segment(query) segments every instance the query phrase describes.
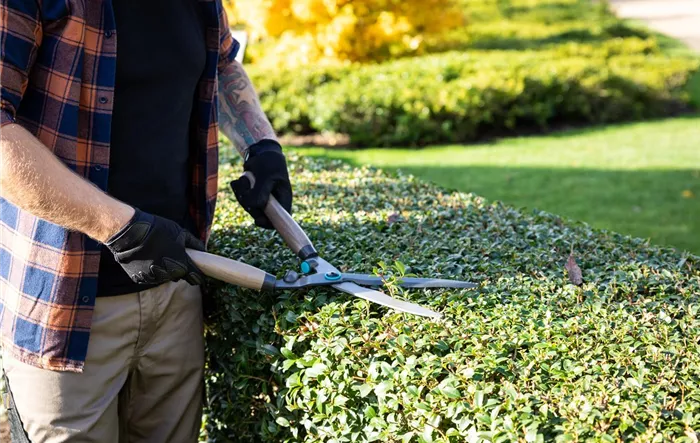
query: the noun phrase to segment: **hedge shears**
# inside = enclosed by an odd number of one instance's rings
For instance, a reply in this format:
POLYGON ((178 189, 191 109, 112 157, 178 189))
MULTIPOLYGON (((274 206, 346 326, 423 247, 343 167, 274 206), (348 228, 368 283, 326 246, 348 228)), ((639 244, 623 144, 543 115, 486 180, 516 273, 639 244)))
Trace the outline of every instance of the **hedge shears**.
MULTIPOLYGON (((238 261, 200 251, 188 249, 188 254, 203 273, 216 279, 240 286, 260 291, 292 290, 320 286, 330 286, 345 293, 404 312, 426 317, 440 318, 441 314, 416 304, 395 299, 382 292, 365 287, 379 287, 385 285, 385 280, 380 276, 365 274, 343 273, 320 256, 304 231, 278 201, 271 195, 264 212, 285 242, 301 261, 301 273, 289 270, 281 280, 262 270, 238 261)), ((398 279, 397 286, 409 288, 444 288, 469 289, 477 287, 475 283, 443 279, 405 277, 398 279)), ((245 175, 253 186, 256 180, 249 171, 245 175)))

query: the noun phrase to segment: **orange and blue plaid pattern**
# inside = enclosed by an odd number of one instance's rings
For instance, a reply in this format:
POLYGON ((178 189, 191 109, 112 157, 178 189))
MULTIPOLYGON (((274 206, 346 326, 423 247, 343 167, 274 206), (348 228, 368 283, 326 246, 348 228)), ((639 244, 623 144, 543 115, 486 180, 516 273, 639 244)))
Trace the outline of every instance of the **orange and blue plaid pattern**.
MULTIPOLYGON (((118 40, 111 0, 0 0, 0 128, 13 122, 26 128, 71 169, 100 188, 106 191, 109 168, 110 135, 118 40)), ((70 231, 41 219, 0 198, 0 342, 5 352, 28 364, 46 369, 81 372, 87 352, 90 327, 96 294, 100 244, 84 234, 70 231)), ((202 240, 208 237, 215 207, 218 163, 217 70, 234 60, 239 46, 232 36, 220 0, 198 0, 205 19, 207 48, 206 67, 197 89, 194 137, 197 149, 193 159, 191 204, 190 209, 202 240)))

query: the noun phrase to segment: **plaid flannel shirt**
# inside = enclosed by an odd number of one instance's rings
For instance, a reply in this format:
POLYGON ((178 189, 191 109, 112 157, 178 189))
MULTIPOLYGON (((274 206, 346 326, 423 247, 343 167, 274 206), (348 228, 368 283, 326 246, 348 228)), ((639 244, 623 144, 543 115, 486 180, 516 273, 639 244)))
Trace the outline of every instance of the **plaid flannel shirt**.
MULTIPOLYGON (((0 0, 0 128, 15 122, 26 128, 71 169, 103 190, 108 184, 111 121, 118 39, 111 0, 0 0)), ((87 352, 89 334, 96 293, 100 244, 86 235, 68 230, 38 218, 0 198, 0 341, 6 353, 27 364, 46 369, 81 372, 87 352)), ((240 45, 232 37, 220 0, 196 0, 201 6, 206 28, 205 35, 207 46, 206 67, 198 86, 194 111, 196 154, 193 162, 190 210, 202 240, 208 237, 215 207, 218 162, 217 91, 217 70, 233 61, 240 45)))

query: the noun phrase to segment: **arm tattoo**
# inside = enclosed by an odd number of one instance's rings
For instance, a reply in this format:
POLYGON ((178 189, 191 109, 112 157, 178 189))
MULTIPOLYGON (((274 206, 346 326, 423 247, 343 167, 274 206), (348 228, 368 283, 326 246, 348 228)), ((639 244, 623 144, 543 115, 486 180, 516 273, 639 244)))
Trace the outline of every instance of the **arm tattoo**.
POLYGON ((275 133, 269 121, 260 107, 260 102, 248 76, 239 62, 235 61, 219 72, 218 86, 219 90, 219 122, 221 130, 234 144, 237 150, 242 154, 253 144, 263 139, 276 139, 275 133))

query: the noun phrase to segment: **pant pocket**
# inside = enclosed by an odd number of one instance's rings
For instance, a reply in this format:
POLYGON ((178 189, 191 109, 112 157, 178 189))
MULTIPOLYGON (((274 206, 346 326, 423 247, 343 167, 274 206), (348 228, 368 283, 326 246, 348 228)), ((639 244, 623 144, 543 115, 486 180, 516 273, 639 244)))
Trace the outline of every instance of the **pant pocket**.
POLYGON ((11 443, 31 443, 23 427, 23 425, 16 408, 14 402, 7 377, 3 369, 0 369, 2 373, 1 377, 2 381, 2 387, 1 391, 2 403, 7 413, 10 429, 11 443))

